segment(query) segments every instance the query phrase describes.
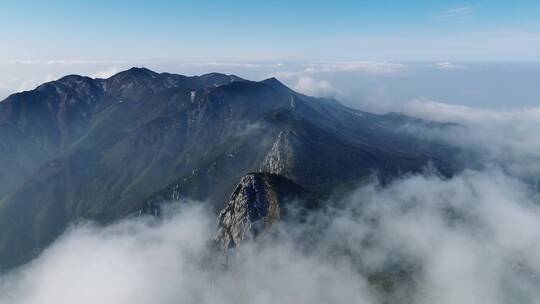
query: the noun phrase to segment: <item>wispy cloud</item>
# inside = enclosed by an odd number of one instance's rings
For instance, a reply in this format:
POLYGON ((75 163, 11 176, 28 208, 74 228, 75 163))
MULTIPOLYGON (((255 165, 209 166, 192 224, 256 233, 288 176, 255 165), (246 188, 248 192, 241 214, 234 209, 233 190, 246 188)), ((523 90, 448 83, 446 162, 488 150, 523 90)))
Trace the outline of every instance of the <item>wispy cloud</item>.
POLYGON ((350 303, 373 304, 403 302, 415 304, 447 303, 533 303, 539 297, 538 276, 540 269, 540 213, 536 204, 537 197, 526 184, 498 169, 482 171, 468 170, 446 180, 433 173, 410 176, 384 186, 375 181, 361 187, 345 197, 342 208, 332 208, 333 204, 307 217, 302 224, 279 223, 273 226, 271 237, 245 242, 230 253, 227 268, 219 267, 208 246, 209 237, 215 229, 215 218, 205 204, 184 202, 175 212, 165 212, 164 220, 157 222, 149 218, 132 218, 107 227, 83 224, 71 228, 33 262, 20 269, 0 275, 0 304, 9 304, 178 303, 268 304, 273 303, 350 303))
POLYGON ((181 63, 178 65, 184 66, 205 67, 223 67, 244 68, 261 68, 266 66, 263 64, 258 63, 240 62, 215 62, 211 61, 209 62, 189 62, 181 63))
POLYGON ((436 63, 435 67, 439 69, 465 69, 466 67, 467 66, 455 64, 450 62, 438 62, 440 63, 436 63))
POLYGON ((15 59, 11 60, 6 60, 0 61, 0 65, 55 65, 60 66, 81 65, 104 64, 113 64, 126 63, 125 61, 109 60, 96 60, 74 59, 15 59))
POLYGON ((536 178, 540 171, 539 161, 540 157, 540 137, 537 130, 540 129, 540 107, 536 107, 520 109, 496 110, 485 109, 461 105, 454 105, 426 100, 416 100, 406 105, 403 112, 409 115, 433 121, 458 123, 461 127, 451 128, 441 132, 437 130, 413 130, 417 134, 426 135, 433 139, 442 140, 465 149, 474 150, 492 163, 497 163, 507 171, 517 176, 523 176, 536 178))
POLYGON ((350 71, 371 73, 380 74, 389 74, 398 72, 405 68, 404 64, 392 62, 364 61, 341 61, 337 62, 313 63, 308 65, 308 69, 310 69, 315 72, 337 72, 350 71))
POLYGON ((472 17, 473 11, 473 6, 464 5, 462 6, 456 7, 449 9, 443 11, 433 17, 433 19, 447 19, 451 18, 458 19, 468 18, 472 17))
POLYGON ((309 76, 301 76, 296 83, 293 88, 297 91, 308 95, 326 97, 333 97, 339 94, 338 90, 327 80, 317 80, 309 76))
POLYGON ((334 62, 323 62, 302 64, 300 70, 283 70, 275 72, 271 75, 276 77, 285 78, 298 77, 306 75, 311 75, 324 73, 345 72, 355 72, 369 74, 395 74, 405 69, 406 65, 400 63, 390 62, 364 61, 338 61, 334 62))
POLYGON ((19 86, 16 90, 16 92, 21 92, 25 91, 32 90, 41 84, 47 82, 53 81, 57 79, 58 78, 56 75, 52 74, 48 74, 42 79, 30 79, 26 81, 19 85, 19 86))
POLYGON ((108 78, 121 71, 121 69, 120 68, 116 66, 112 66, 112 67, 102 70, 90 75, 91 78, 108 78))

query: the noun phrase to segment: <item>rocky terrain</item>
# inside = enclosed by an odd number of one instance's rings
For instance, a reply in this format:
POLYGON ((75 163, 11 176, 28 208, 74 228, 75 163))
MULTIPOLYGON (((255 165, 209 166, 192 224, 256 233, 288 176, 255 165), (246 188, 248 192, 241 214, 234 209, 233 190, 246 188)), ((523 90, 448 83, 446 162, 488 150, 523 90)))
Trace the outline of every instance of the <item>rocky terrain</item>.
POLYGON ((218 215, 218 230, 214 238, 222 252, 226 252, 230 248, 239 246, 244 239, 254 239, 260 234, 270 229, 275 222, 282 220, 287 220, 288 212, 298 216, 297 210, 308 210, 314 207, 314 203, 303 188, 283 176, 269 173, 248 173, 242 178, 230 197, 229 201, 218 215))

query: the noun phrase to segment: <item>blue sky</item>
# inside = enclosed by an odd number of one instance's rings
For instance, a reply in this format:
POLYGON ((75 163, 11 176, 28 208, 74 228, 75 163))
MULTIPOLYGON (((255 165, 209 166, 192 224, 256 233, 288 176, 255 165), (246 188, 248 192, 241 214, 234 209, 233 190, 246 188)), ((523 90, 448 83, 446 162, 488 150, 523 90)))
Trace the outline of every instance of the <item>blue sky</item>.
POLYGON ((491 1, 347 1, 343 0, 323 1, 246 1, 242 0, 232 1, 101 1, 55 0, 47 1, 0 1, 0 42, 0 60, 119 60, 142 61, 146 60, 183 61, 312 61, 359 60, 428 61, 432 60, 473 61, 540 61, 540 0, 491 1))

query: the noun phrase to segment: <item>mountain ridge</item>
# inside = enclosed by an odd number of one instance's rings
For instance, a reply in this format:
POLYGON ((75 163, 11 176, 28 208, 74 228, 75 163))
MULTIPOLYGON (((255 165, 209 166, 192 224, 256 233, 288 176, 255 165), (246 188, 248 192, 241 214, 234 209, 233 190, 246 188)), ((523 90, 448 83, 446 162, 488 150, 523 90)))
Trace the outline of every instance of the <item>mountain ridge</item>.
POLYGON ((104 80, 72 75, 39 86, 34 90, 13 95, 0 103, 0 137, 4 139, 0 145, 0 165, 5 169, 0 175, 0 237, 0 268, 11 267, 24 263, 55 239, 74 220, 86 220, 109 223, 133 214, 154 213, 157 207, 170 199, 170 192, 182 197, 209 202, 215 212, 221 209, 241 178, 248 172, 264 172, 281 175, 323 199, 342 185, 359 182, 377 171, 383 180, 395 177, 404 172, 419 172, 427 163, 431 163, 445 174, 452 174, 455 164, 449 148, 402 131, 403 125, 417 121, 406 117, 373 114, 349 108, 334 100, 310 97, 293 91, 274 78, 258 81, 250 81, 231 75, 212 73, 193 77, 132 68, 104 80))

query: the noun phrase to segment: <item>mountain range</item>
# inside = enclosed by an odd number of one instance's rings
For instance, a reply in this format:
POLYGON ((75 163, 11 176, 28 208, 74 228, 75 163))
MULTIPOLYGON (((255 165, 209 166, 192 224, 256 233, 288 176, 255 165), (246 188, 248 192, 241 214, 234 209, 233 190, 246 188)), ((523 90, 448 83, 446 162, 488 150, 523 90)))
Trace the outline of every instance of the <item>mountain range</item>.
POLYGON ((309 197, 315 207, 326 199, 376 175, 382 182, 432 166, 445 175, 452 175, 459 167, 455 149, 404 130, 410 125, 445 127, 394 113, 374 114, 347 107, 332 99, 311 97, 295 92, 274 78, 258 81, 249 81, 236 76, 214 73, 192 77, 156 72, 143 68, 132 68, 104 80, 72 75, 43 84, 33 90, 15 94, 0 102, 0 246, 0 270, 20 265, 32 259, 72 224, 90 220, 104 225, 126 217, 147 214, 159 215, 162 205, 168 202, 186 200, 207 201, 221 224, 218 238, 223 246, 229 246, 243 237, 236 224, 244 222, 235 212, 254 202, 263 202, 265 207, 239 216, 276 220, 280 203, 288 195, 309 197), (265 190, 264 198, 252 191, 261 187, 265 190))

